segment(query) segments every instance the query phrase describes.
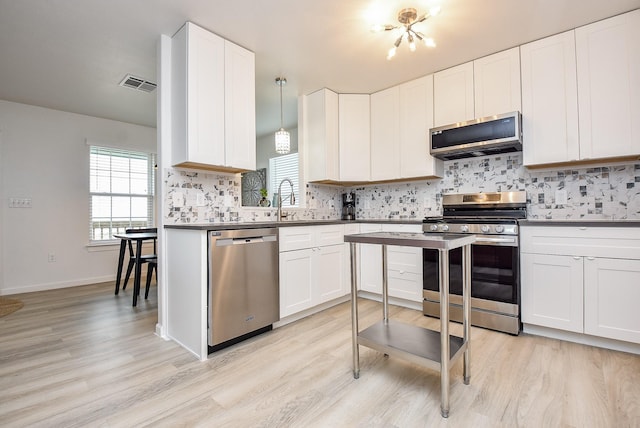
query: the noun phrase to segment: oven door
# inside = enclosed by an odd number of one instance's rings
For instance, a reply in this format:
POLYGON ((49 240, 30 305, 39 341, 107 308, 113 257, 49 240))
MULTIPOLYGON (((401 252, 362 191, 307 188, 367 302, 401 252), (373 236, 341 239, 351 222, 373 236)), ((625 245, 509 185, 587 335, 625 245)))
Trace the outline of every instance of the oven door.
MULTIPOLYGON (((471 303, 472 307, 518 316, 519 302, 519 253, 517 236, 485 235, 476 235, 476 241, 471 248, 471 303)), ((439 263, 437 250, 425 249, 423 253, 423 293, 426 300, 439 301, 439 263)), ((462 250, 458 248, 450 252, 450 303, 462 305, 462 268, 461 264, 462 250)))

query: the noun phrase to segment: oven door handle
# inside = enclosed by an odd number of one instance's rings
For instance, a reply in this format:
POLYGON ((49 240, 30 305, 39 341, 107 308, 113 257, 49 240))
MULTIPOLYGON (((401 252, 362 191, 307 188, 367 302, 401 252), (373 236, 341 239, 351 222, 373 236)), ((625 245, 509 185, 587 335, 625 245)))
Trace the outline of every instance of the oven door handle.
POLYGON ((478 237, 477 235, 476 239, 475 244, 481 244, 500 245, 517 246, 518 242, 517 237, 503 237, 499 238, 487 237, 478 237))

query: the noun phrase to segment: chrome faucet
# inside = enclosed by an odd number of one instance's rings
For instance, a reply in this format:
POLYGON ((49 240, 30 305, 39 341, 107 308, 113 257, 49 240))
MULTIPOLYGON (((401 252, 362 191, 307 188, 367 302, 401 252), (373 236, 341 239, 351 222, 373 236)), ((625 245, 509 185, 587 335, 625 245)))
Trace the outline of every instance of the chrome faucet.
POLYGON ((289 197, 291 206, 295 204, 294 186, 292 182, 289 178, 284 178, 280 183, 278 187, 278 198, 277 217, 278 221, 282 220, 282 219, 287 217, 286 212, 283 216, 282 209, 282 202, 283 200, 281 190, 282 185, 285 181, 289 183, 291 187, 291 193, 289 197))

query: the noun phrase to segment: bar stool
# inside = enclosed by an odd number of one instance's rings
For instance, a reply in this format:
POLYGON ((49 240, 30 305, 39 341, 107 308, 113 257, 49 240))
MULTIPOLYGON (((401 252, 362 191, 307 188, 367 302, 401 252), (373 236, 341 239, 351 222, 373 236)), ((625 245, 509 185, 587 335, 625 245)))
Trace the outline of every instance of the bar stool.
POLYGON ((156 273, 156 284, 157 282, 157 258, 155 259, 149 259, 147 263, 148 263, 148 268, 146 280, 145 295, 145 299, 149 298, 148 297, 150 287, 151 283, 151 279, 154 269, 156 273))
MULTIPOLYGON (((129 279, 132 272, 138 263, 142 264, 146 263, 149 264, 147 278, 147 286, 145 292, 145 298, 148 298, 148 289, 150 285, 150 275, 157 264, 156 243, 154 239, 153 248, 153 253, 141 255, 139 259, 136 258, 136 253, 133 246, 132 240, 128 240, 129 254, 129 261, 122 289, 125 290, 129 279), (152 262, 153 268, 151 265, 152 262)), ((125 234, 146 233, 157 233, 157 228, 137 228, 133 229, 126 229, 125 234)), ((138 285, 137 290, 134 286, 133 297, 133 306, 136 306, 137 301, 137 297, 139 294, 139 282, 137 279, 134 284, 138 285)))

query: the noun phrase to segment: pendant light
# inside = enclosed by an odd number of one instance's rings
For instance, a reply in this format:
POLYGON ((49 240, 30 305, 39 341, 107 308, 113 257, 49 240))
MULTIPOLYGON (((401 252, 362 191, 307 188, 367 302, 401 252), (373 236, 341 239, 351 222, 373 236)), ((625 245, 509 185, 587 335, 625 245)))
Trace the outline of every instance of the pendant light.
POLYGON ((286 78, 278 77, 275 81, 280 88, 280 103, 281 123, 281 127, 275 134, 275 149, 277 153, 282 154, 286 154, 290 152, 290 134, 283 127, 283 115, 282 92, 282 87, 287 83, 286 78))

